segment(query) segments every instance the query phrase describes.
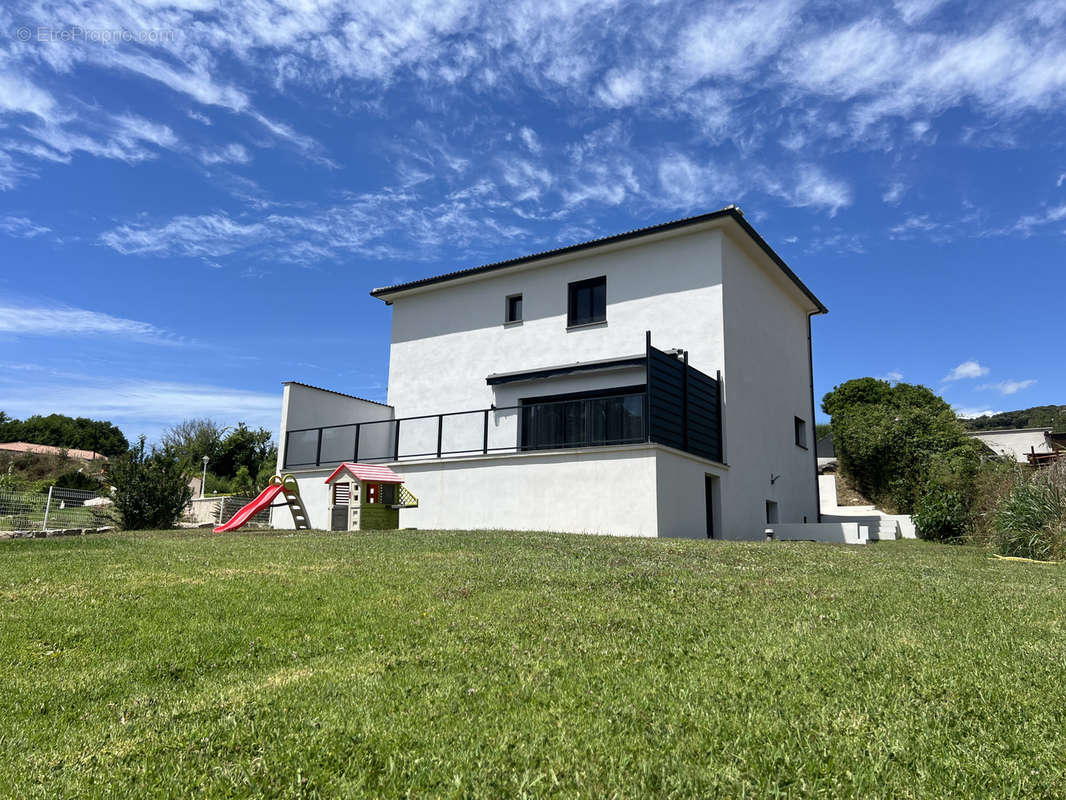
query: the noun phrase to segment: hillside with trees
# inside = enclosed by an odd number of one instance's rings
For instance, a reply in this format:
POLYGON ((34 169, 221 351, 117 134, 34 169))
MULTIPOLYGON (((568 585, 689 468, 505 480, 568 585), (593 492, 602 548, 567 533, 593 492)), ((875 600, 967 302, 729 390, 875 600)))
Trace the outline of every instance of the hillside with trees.
POLYGON ((109 457, 125 453, 129 448, 129 443, 119 428, 109 421, 75 418, 59 414, 45 416, 35 415, 23 420, 14 419, 0 410, 0 442, 26 442, 63 448, 93 451, 109 457))
POLYGON ((1066 432, 1066 405, 1046 405, 961 420, 965 428, 976 431, 1003 429, 1016 429, 1036 427, 1049 428, 1057 432, 1066 432))

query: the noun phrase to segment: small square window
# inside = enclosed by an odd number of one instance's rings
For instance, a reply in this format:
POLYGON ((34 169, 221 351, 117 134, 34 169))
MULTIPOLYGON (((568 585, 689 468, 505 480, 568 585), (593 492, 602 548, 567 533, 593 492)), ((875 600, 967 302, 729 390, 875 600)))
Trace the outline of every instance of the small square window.
POLYGON ((523 296, 519 294, 507 296, 506 301, 505 322, 509 323, 522 321, 523 315, 523 296))
POLYGON ((568 287, 568 326, 575 326, 602 322, 606 321, 606 276, 570 283, 568 287))
POLYGON ((807 444, 806 423, 802 418, 795 417, 794 422, 795 444, 800 447, 807 449, 807 444))

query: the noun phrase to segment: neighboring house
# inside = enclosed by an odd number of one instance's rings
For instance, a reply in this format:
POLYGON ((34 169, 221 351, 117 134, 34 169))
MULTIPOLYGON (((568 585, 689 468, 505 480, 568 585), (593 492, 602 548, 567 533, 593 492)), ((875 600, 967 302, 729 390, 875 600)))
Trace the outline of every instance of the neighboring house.
POLYGON ((92 460, 103 459, 104 456, 94 451, 60 447, 23 442, 0 443, 0 451, 49 455, 66 455, 67 457, 84 460, 92 460))
MULTIPOLYGON (((278 469, 297 476, 313 528, 328 528, 335 516, 325 479, 341 461, 384 463, 404 478, 419 507, 400 510, 400 526, 428 529, 519 529, 643 536, 762 538, 766 523, 818 522, 819 506, 815 463, 810 318, 827 310, 734 207, 546 252, 371 291, 393 309, 387 405, 294 382, 284 384, 278 469)), ((291 524, 283 510, 274 517, 279 527, 291 524)))
POLYGON ((996 454, 1010 457, 1017 462, 1040 466, 1059 459, 1066 449, 1066 445, 1061 434, 1054 434, 1050 429, 1040 428, 1026 428, 980 431, 969 434, 996 454))
POLYGON ((818 470, 820 474, 824 472, 835 471, 837 466, 837 459, 832 434, 833 433, 829 433, 818 439, 816 443, 816 457, 818 470))

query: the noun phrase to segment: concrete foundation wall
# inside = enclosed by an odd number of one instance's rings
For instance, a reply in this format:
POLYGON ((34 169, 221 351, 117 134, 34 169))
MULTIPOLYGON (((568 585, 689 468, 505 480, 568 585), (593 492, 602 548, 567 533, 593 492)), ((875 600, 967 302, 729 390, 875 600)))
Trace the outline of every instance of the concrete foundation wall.
POLYGON ((529 454, 416 463, 406 462, 389 465, 406 480, 406 487, 419 498, 419 508, 400 510, 400 526, 427 529, 486 529, 531 530, 653 537, 657 535, 654 449, 643 445, 625 448, 529 454))
POLYGON ((869 535, 867 527, 855 522, 836 522, 838 523, 784 524, 769 525, 764 527, 773 531, 773 538, 779 540, 832 542, 847 544, 867 544, 869 535))

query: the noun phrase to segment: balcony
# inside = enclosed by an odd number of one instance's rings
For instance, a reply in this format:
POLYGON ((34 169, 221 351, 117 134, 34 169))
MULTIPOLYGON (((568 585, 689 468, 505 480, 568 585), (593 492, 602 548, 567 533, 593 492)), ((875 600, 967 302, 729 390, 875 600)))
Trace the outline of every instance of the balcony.
POLYGON ((500 407, 294 430, 285 432, 284 469, 305 469, 335 465, 347 460, 368 463, 612 446, 648 442, 660 443, 716 461, 723 461, 721 426, 721 377, 712 378, 687 365, 687 354, 666 353, 649 346, 645 361, 646 385, 607 393, 591 393, 586 396, 500 407))

